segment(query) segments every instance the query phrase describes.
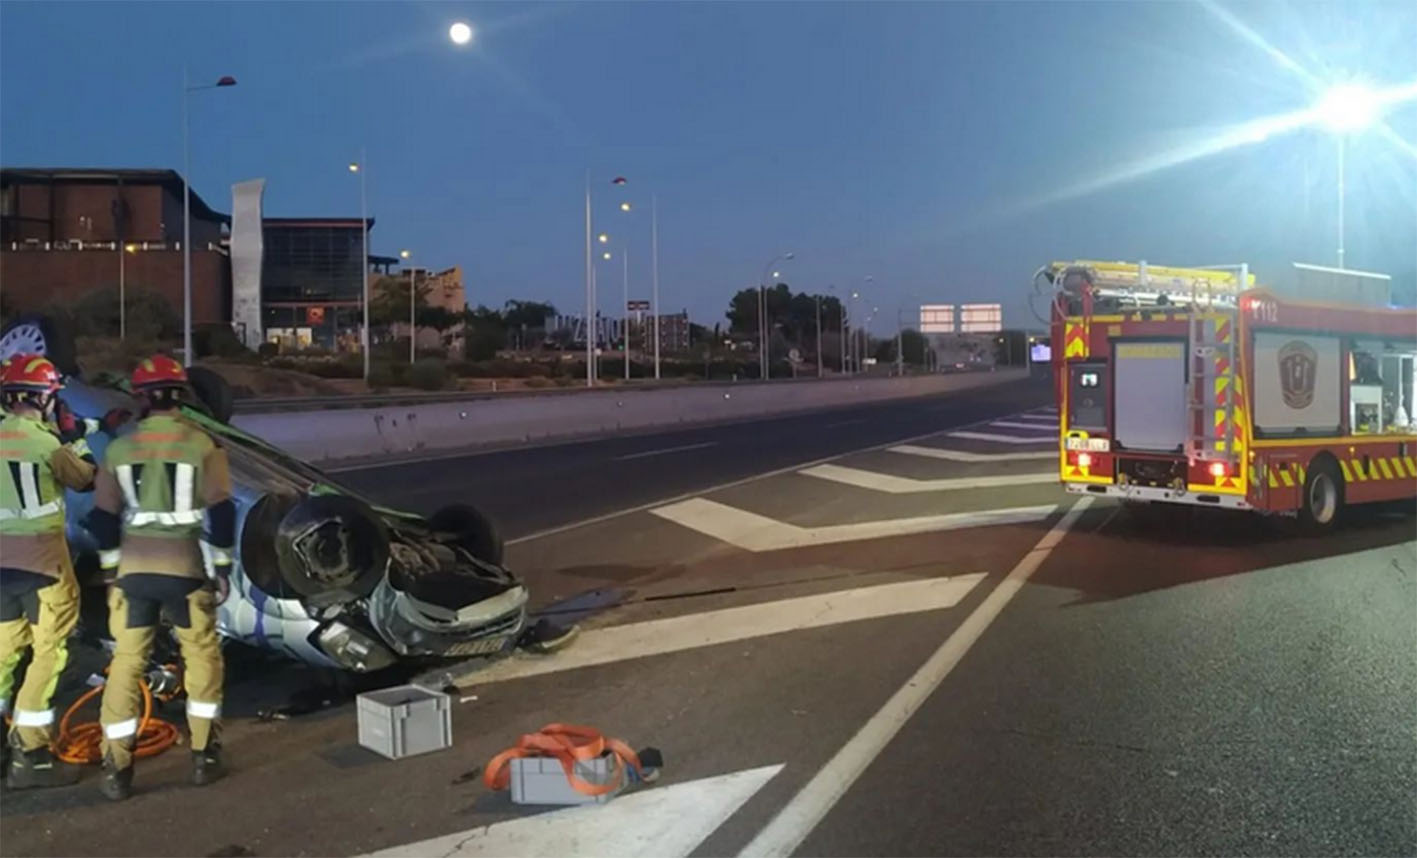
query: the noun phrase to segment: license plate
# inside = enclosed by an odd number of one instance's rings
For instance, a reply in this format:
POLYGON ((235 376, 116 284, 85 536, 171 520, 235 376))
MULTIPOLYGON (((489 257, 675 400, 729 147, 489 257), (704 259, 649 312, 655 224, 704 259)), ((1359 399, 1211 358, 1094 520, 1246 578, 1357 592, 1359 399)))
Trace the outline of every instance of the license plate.
POLYGON ((510 636, 500 635, 487 638, 457 643, 450 646, 442 653, 447 656, 474 656, 494 654, 499 652, 506 648, 510 640, 510 636))
POLYGON ((1110 450, 1110 440, 1103 438, 1091 438, 1069 437, 1065 439, 1065 446, 1067 450, 1097 452, 1106 452, 1110 450))

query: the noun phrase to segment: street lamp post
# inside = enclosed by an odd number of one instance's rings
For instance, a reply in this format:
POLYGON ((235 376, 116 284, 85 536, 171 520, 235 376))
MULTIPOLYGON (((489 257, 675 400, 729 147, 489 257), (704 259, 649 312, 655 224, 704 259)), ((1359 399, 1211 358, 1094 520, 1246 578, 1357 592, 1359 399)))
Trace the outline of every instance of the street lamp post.
POLYGON ((128 243, 120 246, 119 288, 120 296, 119 309, 120 341, 126 341, 126 276, 125 265, 126 255, 136 251, 136 245, 128 243))
POLYGON ((623 298, 623 305, 622 342, 624 354, 624 381, 630 381, 630 360, 628 278, 628 246, 622 250, 623 276, 622 286, 623 298))
POLYGON ((585 278, 586 300, 585 325, 586 351, 586 387, 594 387, 594 347, 591 329, 593 324, 594 300, 592 249, 592 210, 589 169, 585 176, 585 278))
POLYGON ((369 272, 369 258, 366 175, 367 169, 365 148, 361 147, 360 160, 349 164, 349 171, 358 174, 360 183, 361 236, 361 261, 360 265, 362 321, 361 344, 363 371, 363 377, 367 385, 370 373, 371 357, 370 351, 369 272))
POLYGON ((1315 118, 1337 137, 1337 263, 1339 269, 1345 269, 1346 239, 1345 221, 1346 195, 1346 149, 1348 136, 1360 132, 1378 120, 1383 104, 1377 93, 1362 84, 1350 83, 1334 86, 1325 92, 1313 109, 1315 118))
POLYGON ((760 365, 760 379, 768 380, 770 376, 770 360, 768 354, 769 337, 768 332, 768 325, 766 319, 767 303, 765 283, 771 271, 775 279, 779 274, 771 270, 778 261, 789 261, 795 258, 795 253, 787 252, 772 259, 765 265, 762 278, 760 278, 759 303, 760 365))
MULTIPOLYGON (((416 362, 416 269, 410 262, 409 267, 410 301, 410 334, 409 357, 410 366, 416 362)), ((400 257, 406 261, 411 258, 411 252, 405 249, 400 251, 400 257)))
POLYGON ((816 297, 816 341, 815 348, 817 360, 817 378, 823 377, 824 373, 822 349, 822 324, 821 307, 822 297, 819 293, 816 297))
POLYGON ((190 231, 190 155, 189 112, 188 97, 194 92, 236 85, 236 80, 230 76, 223 76, 213 84, 193 87, 189 83, 187 66, 183 66, 182 115, 183 169, 183 281, 184 315, 183 333, 184 365, 191 366, 193 362, 192 331, 192 301, 190 231))
POLYGON ((661 376, 660 352, 661 348, 661 332, 659 287, 658 248, 657 217, 657 194, 652 194, 651 203, 652 278, 652 313, 654 324, 654 377, 657 381, 661 376))

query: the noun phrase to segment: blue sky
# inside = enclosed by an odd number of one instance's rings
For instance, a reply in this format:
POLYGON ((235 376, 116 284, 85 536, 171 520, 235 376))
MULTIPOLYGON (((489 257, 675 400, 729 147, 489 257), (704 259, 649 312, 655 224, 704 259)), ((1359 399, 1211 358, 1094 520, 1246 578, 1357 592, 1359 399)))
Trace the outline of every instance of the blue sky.
MULTIPOLYGON (((0 6, 0 160, 7 166, 181 166, 178 90, 184 61, 199 82, 230 73, 240 85, 193 98, 193 183, 209 204, 229 211, 231 182, 265 176, 267 214, 358 216, 358 186, 345 165, 367 146, 374 252, 411 248, 420 265, 463 265, 471 303, 499 304, 509 297, 546 299, 573 313, 583 307, 583 180, 593 175, 598 227, 630 245, 632 293, 648 295, 649 192, 659 194, 662 303, 710 324, 721 320, 731 291, 756 282, 767 259, 787 249, 798 255, 781 269, 795 289, 841 292, 874 276, 865 301, 880 308, 879 331, 893 326, 896 308, 929 302, 1001 301, 1010 325, 1033 324, 1024 299, 1033 269, 1054 258, 1144 259, 1173 265, 1247 261, 1277 280, 1289 261, 1334 263, 1336 147, 1333 137, 1311 130, 1288 134, 1073 196, 1060 193, 1255 117, 1303 109, 1313 99, 1312 87, 1238 33, 1208 6, 1185 3, 639 3, 509 4, 429 3, 6 3, 0 6), (445 31, 458 18, 478 29, 472 49, 454 50, 445 31), (614 208, 622 194, 638 206, 628 217, 614 208)), ((1231 13, 1323 81, 1358 75, 1385 85, 1417 80, 1417 3, 1235 5, 1231 13)), ((1410 291, 1417 276, 1417 160, 1371 132, 1348 145, 1348 258, 1351 267, 1391 272, 1410 291)), ((1386 117, 1396 133, 1417 145, 1417 105, 1408 102, 1386 117)), ((604 308, 619 304, 619 260, 601 278, 604 308)))

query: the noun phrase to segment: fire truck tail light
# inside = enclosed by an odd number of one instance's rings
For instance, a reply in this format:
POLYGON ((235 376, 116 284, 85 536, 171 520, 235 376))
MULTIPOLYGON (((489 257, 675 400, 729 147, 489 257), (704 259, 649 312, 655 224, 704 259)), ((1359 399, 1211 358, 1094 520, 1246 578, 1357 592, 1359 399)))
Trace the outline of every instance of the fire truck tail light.
POLYGON ((1221 478, 1227 476, 1228 472, 1228 469, 1226 464, 1222 462, 1213 462, 1209 467, 1209 473, 1216 478, 1221 478))
POLYGON ((1084 452, 1080 452, 1077 456, 1077 466, 1085 468, 1092 466, 1092 457, 1090 453, 1084 452))

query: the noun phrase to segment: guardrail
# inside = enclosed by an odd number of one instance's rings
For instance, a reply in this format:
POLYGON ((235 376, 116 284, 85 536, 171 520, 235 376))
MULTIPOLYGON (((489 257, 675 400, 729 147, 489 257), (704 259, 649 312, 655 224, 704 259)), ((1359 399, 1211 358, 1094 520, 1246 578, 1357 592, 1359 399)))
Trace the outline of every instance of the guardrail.
POLYGON ((394 457, 602 435, 660 427, 711 423, 984 387, 1027 377, 1026 369, 964 374, 776 382, 696 383, 659 386, 548 391, 539 390, 447 398, 447 394, 409 394, 413 397, 439 396, 437 400, 382 401, 364 406, 240 413, 232 420, 237 426, 309 460, 324 461, 394 457))

